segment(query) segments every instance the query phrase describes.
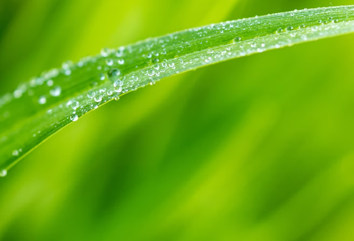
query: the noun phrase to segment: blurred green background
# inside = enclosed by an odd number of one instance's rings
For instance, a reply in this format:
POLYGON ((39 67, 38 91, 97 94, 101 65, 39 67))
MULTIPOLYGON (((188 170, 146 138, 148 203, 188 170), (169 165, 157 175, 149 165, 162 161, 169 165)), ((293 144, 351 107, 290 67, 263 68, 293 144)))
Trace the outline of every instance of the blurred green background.
MULTIPOLYGON (((354 83, 353 79, 354 35, 347 35, 237 59, 163 80, 155 85, 124 96, 120 101, 108 104, 89 114, 59 132, 25 158, 11 170, 6 178, 0 179, 0 240, 8 241, 59 240, 71 241, 121 240, 128 241, 189 240, 218 241, 239 240, 246 241, 261 240, 268 241, 307 240, 335 241, 354 240, 354 83)), ((20 83, 69 59, 76 61, 83 56, 97 54, 102 47, 115 47, 189 28, 222 21, 297 9, 352 4, 350 0, 271 0, 138 0, 134 1, 90 0, 1 0, 0 5, 0 95, 13 90, 20 83)))

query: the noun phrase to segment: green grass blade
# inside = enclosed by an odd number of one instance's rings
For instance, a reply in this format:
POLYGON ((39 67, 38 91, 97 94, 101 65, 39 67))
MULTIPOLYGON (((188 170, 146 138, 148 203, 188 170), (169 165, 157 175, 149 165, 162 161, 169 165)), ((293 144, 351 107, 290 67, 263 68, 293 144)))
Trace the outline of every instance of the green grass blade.
POLYGON ((110 49, 103 49, 100 55, 85 58, 76 63, 64 62, 61 69, 54 69, 44 73, 26 83, 21 84, 13 93, 8 93, 0 98, 0 171, 0 176, 6 175, 6 171, 35 147, 65 126, 78 119, 86 113, 112 100, 117 99, 122 95, 155 82, 163 78, 207 65, 227 60, 296 44, 344 34, 354 32, 354 6, 343 6, 314 9, 308 9, 220 23, 192 29, 140 42, 114 50, 110 49))

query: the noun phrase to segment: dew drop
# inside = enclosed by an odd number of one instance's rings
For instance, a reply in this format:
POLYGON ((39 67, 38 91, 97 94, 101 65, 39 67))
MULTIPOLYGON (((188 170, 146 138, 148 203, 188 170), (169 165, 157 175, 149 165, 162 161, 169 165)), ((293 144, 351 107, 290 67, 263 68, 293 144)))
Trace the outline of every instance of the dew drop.
POLYGON ((90 91, 87 93, 87 97, 91 98, 91 99, 95 96, 95 92, 94 91, 90 91))
POLYGON ((108 66, 112 66, 113 64, 113 60, 112 59, 108 59, 107 58, 106 63, 108 66))
POLYGON ((122 87, 120 86, 118 86, 114 88, 114 91, 118 93, 121 93, 122 91, 122 87))
POLYGON ((116 56, 119 57, 123 56, 124 47, 119 48, 116 52, 116 56))
POLYGON ((47 86, 53 86, 54 83, 53 80, 51 80, 51 79, 47 81, 47 86))
POLYGON ((119 59, 118 62, 118 64, 123 65, 125 63, 124 59, 119 59))
POLYGON ((74 114, 71 116, 70 115, 70 120, 73 121, 77 121, 78 119, 78 115, 74 114))
POLYGON ((283 29, 282 28, 278 28, 276 32, 279 33, 283 32, 283 29))
POLYGON ((101 51, 101 56, 106 57, 110 54, 110 49, 108 48, 103 48, 101 51))
POLYGON ((14 156, 18 156, 19 155, 19 151, 17 150, 13 150, 12 155, 14 156))
POLYGON ((115 68, 110 71, 110 76, 113 76, 111 77, 115 76, 119 76, 121 73, 122 72, 118 69, 115 68))
POLYGON ((69 69, 73 66, 73 62, 69 60, 63 63, 62 64, 62 68, 65 69, 69 69))
POLYGON ((94 101, 98 103, 99 102, 101 102, 103 97, 100 95, 94 97, 94 101))
POLYGON ((21 90, 17 89, 14 91, 14 97, 16 98, 20 98, 22 95, 23 94, 21 90))
POLYGON ((4 169, 0 171, 0 177, 5 177, 7 175, 7 171, 8 170, 4 169))
POLYGON ((243 39, 240 37, 236 37, 235 39, 234 37, 234 42, 239 42, 243 39))
POLYGON ((41 104, 45 104, 46 102, 46 97, 45 96, 41 96, 38 101, 40 105, 41 104))
POLYGON ((79 102, 77 101, 72 101, 71 106, 72 109, 75 110, 79 107, 79 102))
POLYGON ((115 86, 113 87, 118 87, 123 86, 123 82, 120 78, 119 80, 115 81, 113 85, 115 86))
POLYGON ((155 75, 155 71, 152 69, 151 69, 146 72, 149 77, 150 75, 150 77, 155 75))
POLYGON ((65 75, 67 76, 71 75, 71 70, 70 69, 66 69, 64 72, 65 75))
POLYGON ((99 77, 101 81, 105 80, 105 78, 106 78, 104 73, 101 73, 99 76, 99 77))
POLYGON ((50 95, 54 96, 55 97, 60 96, 61 92, 61 87, 59 86, 55 86, 54 88, 50 90, 50 95))

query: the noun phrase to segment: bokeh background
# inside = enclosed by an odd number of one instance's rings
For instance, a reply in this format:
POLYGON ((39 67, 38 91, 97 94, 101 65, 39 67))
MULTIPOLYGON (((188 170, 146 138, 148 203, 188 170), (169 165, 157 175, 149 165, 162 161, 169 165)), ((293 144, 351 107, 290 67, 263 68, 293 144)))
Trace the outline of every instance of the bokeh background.
MULTIPOLYGON (((354 59, 353 34, 237 59, 166 79, 151 87, 141 89, 84 116, 55 135, 25 158, 9 172, 8 177, 0 179, 0 240, 9 241, 72 241, 120 240, 129 241, 197 241, 227 241, 231 240, 256 241, 317 240, 322 241, 354 241, 354 90, 353 67, 354 59)), ((81 57, 98 53, 102 47, 116 47, 144 39, 216 22, 297 9, 352 4, 350 0, 135 0, 129 1, 99 0, 0 0, 0 94, 14 90, 19 83, 39 74, 44 70, 59 66, 67 59, 77 61, 81 57)))

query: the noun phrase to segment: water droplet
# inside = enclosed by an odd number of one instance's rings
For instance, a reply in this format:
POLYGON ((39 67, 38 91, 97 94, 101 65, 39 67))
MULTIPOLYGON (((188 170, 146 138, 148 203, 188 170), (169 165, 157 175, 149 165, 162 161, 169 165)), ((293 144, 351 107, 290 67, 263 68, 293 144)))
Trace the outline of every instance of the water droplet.
POLYGON ((278 28, 276 32, 279 33, 283 32, 283 29, 282 28, 278 28))
POLYGON ((118 79, 120 80, 115 81, 113 85, 115 86, 113 87, 118 87, 123 86, 123 82, 122 79, 118 79))
POLYGON ((119 59, 118 62, 118 64, 123 65, 125 63, 124 59, 119 59))
POLYGON ((95 96, 94 99, 95 102, 101 102, 103 97, 102 95, 97 95, 99 96, 95 96))
POLYGON ((60 96, 61 92, 61 87, 59 86, 55 86, 54 88, 50 90, 50 95, 54 96, 55 97, 60 96))
POLYGON ((79 107, 79 102, 77 101, 72 101, 71 106, 72 109, 75 110, 79 107))
POLYGON ((63 63, 62 64, 62 68, 64 69, 68 69, 72 67, 73 66, 73 62, 69 60, 63 63))
POLYGON ((104 73, 101 73, 99 76, 99 77, 101 81, 105 80, 105 78, 106 78, 104 73))
POLYGON ((114 88, 114 91, 118 93, 121 93, 122 91, 122 87, 120 86, 118 86, 114 88))
POLYGON ((71 116, 70 115, 70 120, 73 121, 77 121, 78 119, 78 115, 74 114, 71 116))
POLYGON ((113 60, 112 59, 108 59, 107 58, 106 63, 108 66, 112 66, 113 64, 113 60))
POLYGON ((286 29, 289 31, 293 30, 295 28, 292 26, 288 26, 286 29))
POLYGON ((118 57, 122 57, 123 55, 124 47, 119 48, 116 52, 116 56, 118 57))
POLYGON ((18 156, 19 155, 19 151, 17 150, 13 150, 12 155, 14 156, 18 156))
POLYGON ((51 79, 47 81, 47 86, 53 86, 54 83, 53 80, 51 80, 51 79))
POLYGON ((110 49, 108 48, 103 48, 101 51, 101 56, 106 57, 110 54, 110 49))
POLYGON ((46 102, 46 97, 45 96, 41 96, 38 101, 40 105, 41 104, 45 104, 46 102))
POLYGON ((16 89, 14 92, 14 97, 16 98, 20 98, 22 95, 23 94, 21 90, 20 89, 16 89))
POLYGON ((234 42, 239 42, 243 39, 240 37, 236 37, 235 39, 234 37, 234 42))
POLYGON ((95 96, 95 92, 94 91, 90 91, 87 93, 87 97, 91 98, 91 99, 95 96))
POLYGON ((115 76, 119 76, 121 73, 122 72, 118 69, 115 68, 110 71, 110 76, 114 77, 115 76))
POLYGON ((152 69, 148 70, 146 71, 148 72, 146 72, 149 77, 150 75, 150 77, 155 75, 155 71, 152 69))
POLYGON ((7 175, 7 171, 8 170, 4 169, 0 171, 0 177, 5 177, 7 175))
POLYGON ((71 70, 70 69, 66 69, 64 72, 65 75, 67 76, 71 75, 71 70))

